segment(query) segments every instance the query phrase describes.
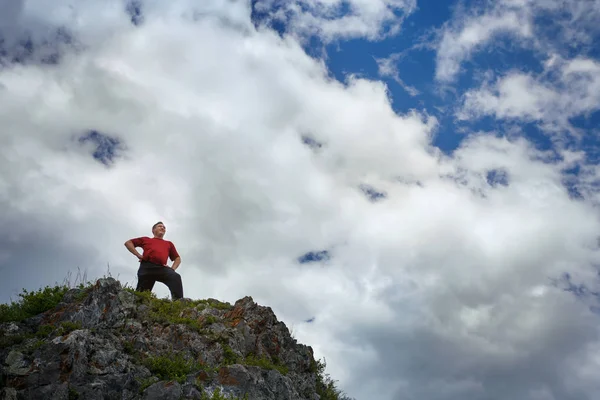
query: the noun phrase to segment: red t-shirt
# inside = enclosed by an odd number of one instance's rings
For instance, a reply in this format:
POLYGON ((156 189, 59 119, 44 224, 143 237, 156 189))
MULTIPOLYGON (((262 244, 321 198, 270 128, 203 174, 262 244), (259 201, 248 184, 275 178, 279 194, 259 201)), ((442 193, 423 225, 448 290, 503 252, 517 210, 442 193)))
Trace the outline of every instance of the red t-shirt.
POLYGON ((167 257, 169 257, 173 262, 179 255, 173 243, 164 239, 145 237, 130 239, 135 247, 140 247, 143 249, 142 260, 161 265, 167 265, 167 257))

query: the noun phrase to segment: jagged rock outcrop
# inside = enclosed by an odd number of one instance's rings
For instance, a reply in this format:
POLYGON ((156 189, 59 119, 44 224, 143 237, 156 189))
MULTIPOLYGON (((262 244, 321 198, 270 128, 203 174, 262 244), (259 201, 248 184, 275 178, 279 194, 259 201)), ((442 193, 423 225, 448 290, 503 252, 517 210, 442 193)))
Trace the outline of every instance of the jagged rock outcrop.
POLYGON ((0 359, 3 364, 0 384, 3 399, 201 399, 224 398, 215 393, 234 398, 253 400, 319 400, 317 365, 311 347, 297 343, 283 322, 278 321, 271 309, 256 304, 251 297, 242 298, 232 305, 212 299, 173 301, 155 298, 148 293, 135 293, 112 278, 103 278, 86 288, 72 289, 67 292, 59 305, 48 311, 20 322, 8 322, 0 325, 0 333, 3 337, 0 359))

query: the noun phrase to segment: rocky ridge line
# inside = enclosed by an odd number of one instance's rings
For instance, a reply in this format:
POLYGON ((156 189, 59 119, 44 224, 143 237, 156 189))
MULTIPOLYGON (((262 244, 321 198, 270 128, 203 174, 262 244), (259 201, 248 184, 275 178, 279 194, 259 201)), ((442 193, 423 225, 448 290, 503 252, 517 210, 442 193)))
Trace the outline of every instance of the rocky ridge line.
POLYGON ((312 348, 298 343, 290 334, 285 324, 277 319, 271 308, 257 305, 251 297, 244 297, 232 305, 212 299, 174 301, 159 299, 149 293, 138 293, 123 287, 114 278, 102 278, 89 287, 68 290, 58 305, 52 309, 23 321, 0 324, 0 332, 3 337, 0 358, 3 362, 0 386, 3 399, 188 399, 311 400, 342 399, 331 395, 332 384, 324 385, 321 373, 325 365, 314 359, 312 348))

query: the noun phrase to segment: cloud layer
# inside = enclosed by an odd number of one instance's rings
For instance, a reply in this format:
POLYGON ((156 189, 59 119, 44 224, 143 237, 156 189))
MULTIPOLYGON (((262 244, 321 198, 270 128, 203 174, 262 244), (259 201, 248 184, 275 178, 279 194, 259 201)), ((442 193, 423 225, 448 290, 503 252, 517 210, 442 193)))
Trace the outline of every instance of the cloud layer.
MULTIPOLYGON (((33 288, 60 280, 80 265, 92 278, 103 274, 109 262, 112 274, 135 286, 136 262, 122 244, 129 238, 150 234, 151 224, 162 219, 181 256, 185 296, 197 298, 214 297, 230 302, 248 294, 261 304, 270 305, 300 341, 312 345, 346 393, 358 399, 592 399, 600 393, 593 371, 597 370, 598 324, 592 308, 594 296, 576 296, 563 290, 568 282, 597 290, 598 232, 600 227, 591 201, 573 199, 562 182, 576 155, 563 150, 561 160, 535 149, 528 141, 485 134, 471 134, 453 154, 445 155, 431 144, 439 123, 426 110, 394 113, 382 82, 356 79, 343 84, 331 79, 323 62, 310 58, 296 39, 254 26, 250 3, 207 1, 198 6, 184 1, 140 3, 141 24, 135 25, 123 2, 84 2, 74 7, 58 2, 51 13, 41 2, 29 1, 18 12, 20 24, 9 27, 16 40, 39 25, 67 32, 72 40, 59 42, 41 35, 32 44, 47 42, 58 55, 51 64, 33 56, 0 69, 0 220, 6 228, 0 235, 0 266, 6 275, 0 287, 4 302, 22 287, 33 288), (297 258, 310 251, 327 251, 330 257, 322 262, 299 264, 297 258), (366 185, 381 194, 375 202, 360 189, 366 185)), ((464 112, 545 119, 556 106, 536 79, 516 73, 468 96, 464 112), (522 99, 515 93, 522 84, 530 84, 529 98, 522 99), (511 98, 514 94, 526 105, 515 110, 511 98)), ((412 10, 411 2, 351 2, 364 29, 353 28, 353 34, 368 37, 378 34, 395 9, 412 10)), ((345 32, 310 12, 318 3, 296 2, 291 27, 318 29, 325 39, 345 32)), ((567 62, 556 68, 567 77, 589 73, 593 64, 567 62)), ((595 99, 581 97, 577 110, 595 99)), ((157 286, 157 294, 167 296, 166 288, 157 286)))

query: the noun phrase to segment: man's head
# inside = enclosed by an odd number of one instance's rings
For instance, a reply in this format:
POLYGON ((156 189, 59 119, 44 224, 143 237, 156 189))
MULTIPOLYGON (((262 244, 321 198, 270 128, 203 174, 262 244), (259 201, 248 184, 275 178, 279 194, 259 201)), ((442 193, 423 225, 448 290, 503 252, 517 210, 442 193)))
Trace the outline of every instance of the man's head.
POLYGON ((166 233, 166 229, 165 225, 161 222, 160 221, 153 225, 152 230, 154 237, 162 238, 165 234, 166 233))

